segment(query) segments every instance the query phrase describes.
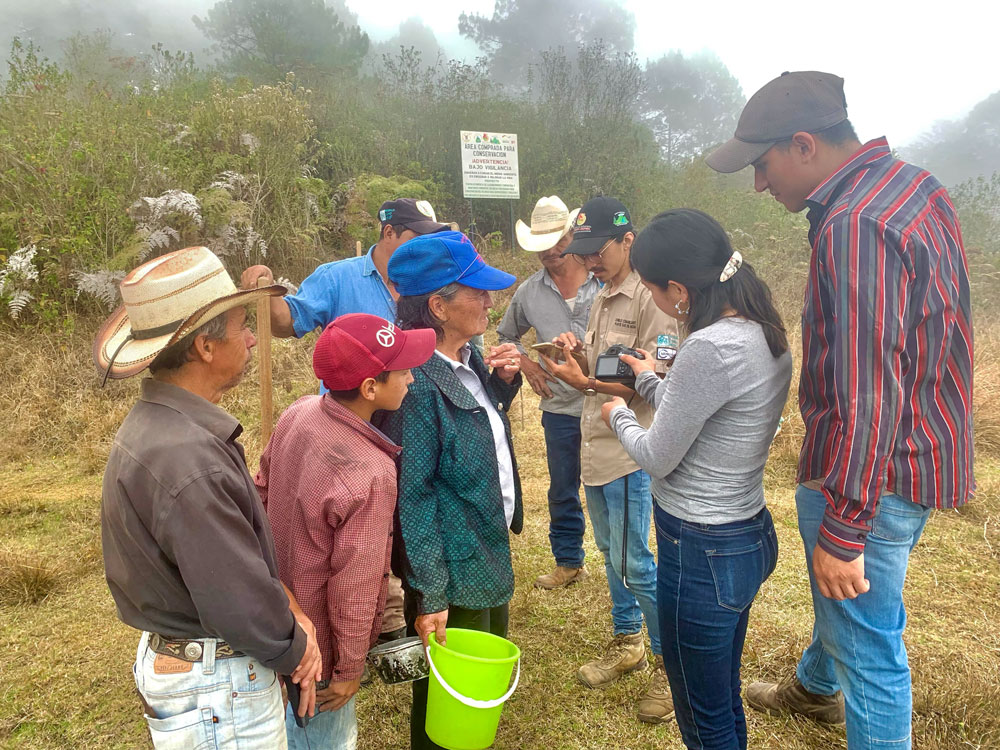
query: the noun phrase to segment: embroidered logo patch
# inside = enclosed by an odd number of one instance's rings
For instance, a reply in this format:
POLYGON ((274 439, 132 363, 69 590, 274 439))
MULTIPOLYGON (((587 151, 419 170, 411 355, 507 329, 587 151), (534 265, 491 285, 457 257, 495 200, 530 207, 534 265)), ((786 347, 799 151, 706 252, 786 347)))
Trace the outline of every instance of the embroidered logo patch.
POLYGON ((391 209, 381 209, 378 214, 381 222, 388 222, 392 217, 396 209, 389 208, 391 209))
POLYGON ((581 212, 577 215, 576 222, 576 226, 582 226, 586 221, 586 213, 581 212))
POLYGON ((613 217, 612 222, 614 226, 623 226, 629 223, 628 217, 625 212, 616 212, 613 217))
POLYGON ((386 326, 379 330, 376 334, 376 339, 380 345, 386 348, 391 348, 395 343, 394 327, 392 323, 387 323, 386 326))

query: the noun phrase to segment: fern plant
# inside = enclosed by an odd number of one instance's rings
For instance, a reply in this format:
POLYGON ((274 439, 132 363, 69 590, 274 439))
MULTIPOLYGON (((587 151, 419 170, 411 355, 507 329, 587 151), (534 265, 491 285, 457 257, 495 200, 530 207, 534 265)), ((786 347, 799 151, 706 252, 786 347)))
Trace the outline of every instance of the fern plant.
POLYGON ((20 248, 9 257, 0 272, 0 300, 5 301, 9 316, 14 320, 18 320, 27 307, 29 302, 34 298, 30 290, 39 279, 39 273, 34 261, 38 249, 34 244, 20 248))

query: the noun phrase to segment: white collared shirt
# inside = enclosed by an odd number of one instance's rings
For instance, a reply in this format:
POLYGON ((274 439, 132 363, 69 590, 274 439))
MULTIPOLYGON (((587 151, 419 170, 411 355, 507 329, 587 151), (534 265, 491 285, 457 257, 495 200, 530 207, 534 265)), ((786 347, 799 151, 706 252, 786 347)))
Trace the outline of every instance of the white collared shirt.
POLYGON ((471 354, 470 345, 466 344, 460 351, 462 361, 455 361, 435 349, 435 354, 449 364, 460 381, 483 408, 489 419, 494 441, 506 523, 509 528, 513 518, 515 503, 515 489, 512 453, 503 423, 498 410, 502 406, 491 402, 482 381, 468 365, 471 354))

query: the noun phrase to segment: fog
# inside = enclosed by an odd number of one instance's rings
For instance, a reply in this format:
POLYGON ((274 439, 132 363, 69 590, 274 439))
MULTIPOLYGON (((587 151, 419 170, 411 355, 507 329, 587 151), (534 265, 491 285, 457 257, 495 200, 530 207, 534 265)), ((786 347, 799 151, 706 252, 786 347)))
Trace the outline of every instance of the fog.
MULTIPOLYGON (((692 85, 707 78, 708 67, 734 84, 718 95, 716 106, 689 107, 686 118, 710 111, 712 121, 691 126, 707 139, 716 138, 738 112, 738 103, 772 77, 787 69, 824 69, 845 76, 849 112, 862 141, 884 134, 900 153, 938 171, 947 184, 1000 170, 1000 96, 1000 67, 994 63, 988 24, 970 25, 962 8, 971 1, 957 0, 932 28, 917 22, 907 6, 886 2, 881 14, 892 19, 893 33, 855 25, 868 5, 848 0, 834 15, 816 7, 814 15, 768 13, 766 3, 755 6, 723 0, 691 6, 635 0, 520 0, 495 4, 490 0, 437 0, 420 8, 408 0, 327 0, 346 26, 358 26, 370 39, 364 71, 376 71, 382 56, 397 53, 401 47, 414 47, 425 60, 487 58, 491 75, 499 83, 516 90, 544 48, 561 47, 571 53, 577 45, 602 39, 611 54, 630 54, 657 78, 651 88, 662 93, 674 70, 692 85)), ((211 0, 0 0, 0 44, 6 52, 15 36, 32 41, 50 58, 60 60, 68 37, 109 29, 114 52, 125 56, 144 54, 156 42, 171 50, 190 50, 198 67, 212 67, 220 62, 211 42, 192 22, 216 4, 211 0)), ((638 115, 656 129, 657 111, 638 115)), ((674 145, 664 143, 665 153, 674 154, 674 145)))

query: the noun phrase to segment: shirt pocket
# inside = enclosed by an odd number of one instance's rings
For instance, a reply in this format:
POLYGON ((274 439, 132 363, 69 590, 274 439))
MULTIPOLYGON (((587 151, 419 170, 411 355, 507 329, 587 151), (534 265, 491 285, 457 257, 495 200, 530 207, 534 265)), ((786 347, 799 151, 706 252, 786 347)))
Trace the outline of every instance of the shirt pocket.
POLYGON ((633 349, 637 344, 637 334, 633 333, 626 333, 615 331, 607 334, 601 348, 602 352, 613 345, 618 345, 633 349))

